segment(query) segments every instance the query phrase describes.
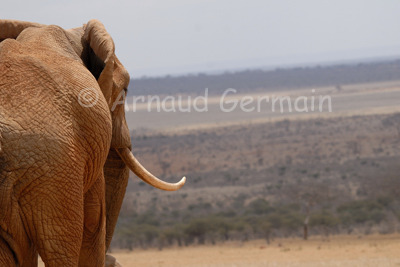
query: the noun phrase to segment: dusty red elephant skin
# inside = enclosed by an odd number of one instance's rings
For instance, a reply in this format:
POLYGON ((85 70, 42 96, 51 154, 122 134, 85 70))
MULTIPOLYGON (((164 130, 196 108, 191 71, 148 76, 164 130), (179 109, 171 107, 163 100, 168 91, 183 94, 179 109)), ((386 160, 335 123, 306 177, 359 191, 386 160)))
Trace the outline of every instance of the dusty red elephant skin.
MULTIPOLYGON (((0 20, 0 266, 37 266, 38 253, 47 266, 105 266, 106 251, 110 244, 126 188, 130 169, 145 182, 162 190, 175 191, 185 184, 185 177, 173 185, 160 180, 144 168, 131 152, 131 140, 125 117, 124 103, 130 78, 128 73, 116 56, 114 42, 100 21, 92 20, 82 27, 66 30, 57 26, 10 20, 0 20)), ((107 265, 118 265, 114 258, 107 254, 107 265)))
MULTIPOLYGON (((106 216, 105 181, 103 169, 112 144, 118 148, 130 148, 130 136, 125 120, 123 108, 118 108, 111 112, 109 105, 129 84, 129 75, 115 56, 113 41, 99 21, 92 20, 85 26, 67 31, 57 26, 48 26, 24 22, 2 20, 0 24, 0 93, 0 266, 36 266, 38 252, 47 266, 104 266, 106 246, 110 242, 113 229, 109 229, 106 241, 106 216), (90 107, 79 102, 80 93, 86 89, 93 97, 98 96, 96 104, 90 107)), ((121 160, 119 166, 108 172, 119 178, 117 184, 106 183, 116 195, 108 200, 111 214, 118 214, 128 178, 128 170, 121 160)), ((114 226, 117 218, 110 218, 110 226, 114 226)))

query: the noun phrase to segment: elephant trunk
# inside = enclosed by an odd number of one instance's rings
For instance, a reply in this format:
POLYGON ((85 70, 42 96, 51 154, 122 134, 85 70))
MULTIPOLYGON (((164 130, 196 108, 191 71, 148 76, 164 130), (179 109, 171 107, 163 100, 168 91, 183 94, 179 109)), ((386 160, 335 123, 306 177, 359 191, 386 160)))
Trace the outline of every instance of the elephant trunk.
POLYGON ((186 178, 184 177, 177 183, 168 183, 161 180, 156 177, 144 168, 134 156, 131 151, 127 148, 123 148, 121 149, 117 149, 118 154, 125 163, 129 168, 131 170, 140 178, 145 182, 159 189, 170 191, 175 191, 181 188, 185 184, 186 178))
POLYGON ((119 214, 122 204, 129 178, 129 169, 124 162, 120 157, 115 149, 110 149, 106 162, 104 166, 104 173, 106 189, 105 188, 106 212, 106 249, 108 249, 110 245, 119 214))

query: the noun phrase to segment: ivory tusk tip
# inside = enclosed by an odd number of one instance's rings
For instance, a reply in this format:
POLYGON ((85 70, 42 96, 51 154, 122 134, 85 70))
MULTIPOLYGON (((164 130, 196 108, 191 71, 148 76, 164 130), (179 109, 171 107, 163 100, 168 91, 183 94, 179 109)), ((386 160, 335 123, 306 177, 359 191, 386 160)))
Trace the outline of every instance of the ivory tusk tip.
POLYGON ((177 190, 183 187, 183 186, 186 182, 186 177, 184 177, 177 183, 175 184, 178 186, 176 190, 177 190))

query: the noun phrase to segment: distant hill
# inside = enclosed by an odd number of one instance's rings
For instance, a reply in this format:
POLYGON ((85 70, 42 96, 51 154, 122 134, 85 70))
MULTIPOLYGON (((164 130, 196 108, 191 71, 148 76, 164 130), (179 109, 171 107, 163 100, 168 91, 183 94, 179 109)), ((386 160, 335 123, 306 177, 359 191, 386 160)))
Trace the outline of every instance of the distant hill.
POLYGON ((169 76, 153 78, 143 78, 131 80, 129 95, 156 95, 179 94, 191 94, 200 95, 204 94, 204 89, 208 87, 210 95, 220 94, 225 90, 229 88, 235 88, 241 93, 259 91, 269 91, 283 89, 295 89, 307 87, 333 86, 350 84, 376 82, 383 81, 400 80, 400 60, 394 60, 390 61, 384 61, 367 63, 334 65, 330 66, 300 67, 286 69, 264 70, 258 69, 235 72, 228 72, 216 75, 210 74, 203 74, 180 76, 169 76))
POLYGON ((183 245, 221 242, 229 240, 247 240, 257 238, 269 239, 279 237, 302 237, 305 218, 309 216, 309 235, 327 236, 331 234, 351 234, 392 233, 397 231, 400 220, 400 165, 400 113, 394 114, 291 121, 287 120, 250 126, 246 124, 191 132, 175 135, 145 135, 132 133, 136 156, 156 175, 170 182, 174 182, 184 175, 188 178, 185 186, 177 192, 165 192, 147 185, 139 179, 131 180, 127 189, 113 241, 113 248, 133 249, 137 247, 183 245))

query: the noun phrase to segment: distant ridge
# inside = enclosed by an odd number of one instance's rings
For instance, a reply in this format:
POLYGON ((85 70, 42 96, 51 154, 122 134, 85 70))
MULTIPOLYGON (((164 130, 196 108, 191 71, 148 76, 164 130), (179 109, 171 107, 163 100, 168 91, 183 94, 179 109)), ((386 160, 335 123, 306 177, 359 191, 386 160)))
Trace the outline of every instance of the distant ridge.
POLYGON ((350 62, 333 65, 322 64, 311 66, 302 66, 286 68, 276 68, 272 70, 265 69, 252 69, 233 72, 226 72, 218 74, 190 74, 182 76, 146 77, 131 80, 129 95, 156 95, 179 94, 189 94, 200 95, 204 94, 204 89, 208 87, 210 95, 220 94, 228 88, 235 88, 241 93, 259 91, 269 91, 283 89, 293 90, 306 87, 334 86, 350 84, 400 80, 400 59, 382 60, 378 61, 350 62))

